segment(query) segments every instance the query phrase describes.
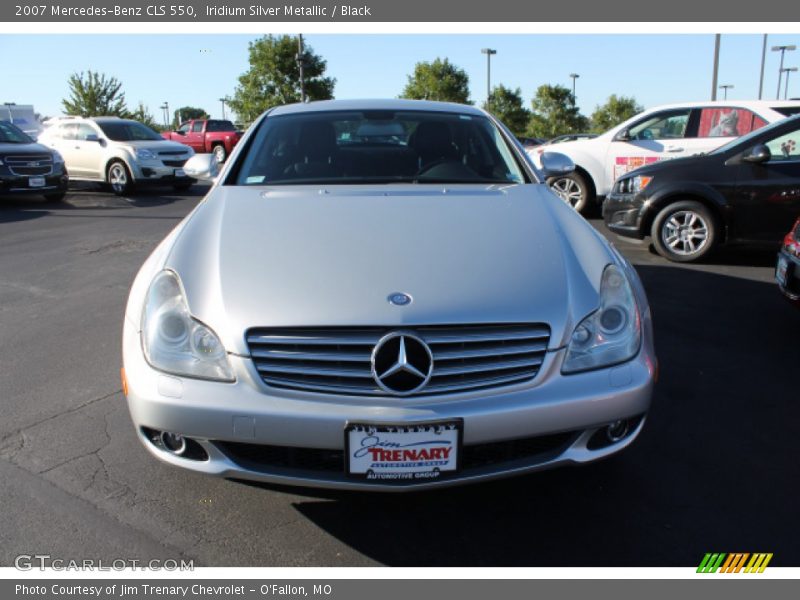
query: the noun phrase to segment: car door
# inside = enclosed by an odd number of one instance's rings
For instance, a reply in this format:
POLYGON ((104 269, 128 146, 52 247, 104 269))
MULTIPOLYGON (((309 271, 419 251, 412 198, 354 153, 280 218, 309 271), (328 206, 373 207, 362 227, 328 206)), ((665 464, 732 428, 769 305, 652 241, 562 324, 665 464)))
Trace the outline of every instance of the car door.
POLYGON ((670 158, 675 158, 686 154, 686 139, 692 108, 680 108, 661 111, 648 115, 617 134, 609 145, 606 161, 606 180, 609 189, 619 177, 632 170, 651 163, 670 158))
POLYGON ((76 170, 80 172, 82 177, 93 179, 101 179, 104 177, 102 160, 103 150, 100 140, 101 139, 100 132, 91 125, 87 123, 81 123, 77 125, 75 133, 73 162, 76 170))
POLYGON ((189 132, 187 133, 186 140, 181 142, 193 148, 196 152, 201 153, 205 151, 204 146, 204 132, 203 134, 204 121, 193 121, 189 132))
POLYGON ((796 122, 788 129, 782 128, 761 141, 770 150, 770 158, 764 162, 754 163, 743 161, 739 164, 734 208, 735 220, 735 234, 737 238, 750 241, 779 242, 800 214, 800 122, 796 122))

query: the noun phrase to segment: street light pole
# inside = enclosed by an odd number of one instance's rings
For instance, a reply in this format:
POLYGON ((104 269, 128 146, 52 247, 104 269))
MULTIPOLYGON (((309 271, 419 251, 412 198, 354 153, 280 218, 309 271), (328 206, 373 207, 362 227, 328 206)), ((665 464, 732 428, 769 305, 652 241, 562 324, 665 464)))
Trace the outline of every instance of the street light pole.
POLYGON ((767 40, 768 34, 764 34, 763 36, 762 53, 760 74, 760 78, 758 99, 761 100, 763 95, 763 85, 764 81, 765 65, 767 45, 767 40))
POLYGON ((497 50, 489 48, 483 48, 480 53, 486 54, 487 58, 487 98, 486 103, 488 109, 491 93, 491 56, 497 54, 497 50))
POLYGON ((773 51, 780 51, 781 55, 779 71, 779 78, 777 88, 776 100, 780 100, 780 90, 782 79, 785 51, 792 51, 796 50, 796 45, 780 45, 778 46, 774 46, 770 49, 773 51))
POLYGON ((169 129, 169 120, 168 115, 169 107, 168 102, 165 101, 160 107, 162 109, 162 113, 164 118, 164 124, 166 129, 169 129))
POLYGON ((721 84, 723 85, 719 85, 719 88, 724 90, 724 100, 727 100, 727 95, 728 89, 732 88, 735 86, 732 84, 721 84))
POLYGON ((714 60, 712 78, 712 95, 711 100, 713 101, 717 100, 717 87, 718 81, 719 59, 720 48, 721 38, 721 34, 715 34, 715 41, 714 60))
POLYGON ((227 99, 224 97, 218 99, 221 103, 222 107, 222 119, 224 120, 226 119, 225 106, 227 99))
POLYGON ((788 93, 789 77, 791 72, 797 72, 799 67, 793 67, 789 68, 785 68, 781 71, 786 73, 785 90, 784 95, 784 99, 787 100, 788 98, 788 93))
POLYGON ((572 104, 574 108, 576 105, 576 81, 580 76, 580 75, 576 73, 572 73, 568 76, 573 79, 572 80, 572 104))
POLYGON ((300 89, 301 103, 306 103, 304 72, 304 55, 303 38, 302 34, 298 34, 298 52, 296 56, 296 60, 299 68, 300 89))

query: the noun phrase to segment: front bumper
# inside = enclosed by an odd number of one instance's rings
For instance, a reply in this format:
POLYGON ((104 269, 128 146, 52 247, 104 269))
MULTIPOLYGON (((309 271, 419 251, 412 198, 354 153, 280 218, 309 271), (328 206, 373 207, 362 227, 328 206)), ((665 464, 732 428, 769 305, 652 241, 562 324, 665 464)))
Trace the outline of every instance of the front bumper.
POLYGON ((69 177, 64 171, 44 176, 45 182, 44 186, 40 186, 32 187, 29 181, 31 176, 5 174, 0 173, 0 195, 40 195, 61 193, 67 191, 69 177))
POLYGON ((152 160, 150 161, 140 161, 133 167, 133 175, 136 185, 171 185, 190 184, 197 181, 193 178, 187 176, 183 170, 181 163, 186 161, 175 161, 175 166, 165 165, 161 160, 152 160))
POLYGON ((154 456, 167 463, 211 475, 284 484, 359 490, 403 491, 482 481, 563 465, 574 465, 603 458, 627 447, 641 431, 650 403, 656 366, 650 334, 645 331, 641 350, 633 360, 615 367, 567 376, 559 374, 564 350, 549 351, 538 375, 530 382, 488 390, 431 397, 373 398, 310 394, 269 388, 262 382, 249 357, 229 356, 238 380, 234 383, 217 383, 163 374, 149 366, 144 359, 137 330, 126 318, 122 341, 129 411, 141 441, 154 456), (463 419, 463 448, 475 450, 520 447, 539 450, 498 455, 491 460, 482 460, 445 479, 402 485, 349 478, 344 472, 344 432, 347 422, 374 423, 414 423, 463 419), (204 460, 195 460, 172 454, 152 441, 151 430, 179 433, 197 443, 204 460), (251 455, 260 448, 279 449, 283 456, 293 452, 323 457, 313 464, 245 460, 230 448, 243 448, 251 455), (609 424, 619 420, 629 420, 629 433, 617 442, 597 446, 593 441, 609 424))
POLYGON ((602 213, 606 227, 615 233, 622 236, 639 239, 643 239, 647 234, 642 227, 644 220, 647 198, 641 192, 636 194, 624 194, 613 192, 605 198, 602 207, 602 213))

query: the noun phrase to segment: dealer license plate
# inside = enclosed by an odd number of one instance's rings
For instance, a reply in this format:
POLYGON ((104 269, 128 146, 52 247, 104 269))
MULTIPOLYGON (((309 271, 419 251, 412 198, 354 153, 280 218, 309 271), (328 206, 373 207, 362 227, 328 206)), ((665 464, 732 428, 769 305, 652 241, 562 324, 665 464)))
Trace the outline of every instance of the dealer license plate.
POLYGON ((43 177, 30 177, 28 180, 29 187, 41 187, 45 186, 45 178, 43 177))
POLYGON ((174 174, 175 177, 181 178, 186 177, 186 173, 185 173, 184 169, 180 168, 179 169, 175 169, 174 174))
POLYGON ((348 475, 372 481, 401 482, 434 480, 456 472, 459 467, 462 426, 461 420, 398 425, 358 423, 348 423, 345 430, 346 467, 348 475))
POLYGON ((776 279, 781 286, 786 286, 787 280, 787 275, 789 263, 787 259, 783 256, 779 256, 779 257, 776 269, 776 279))

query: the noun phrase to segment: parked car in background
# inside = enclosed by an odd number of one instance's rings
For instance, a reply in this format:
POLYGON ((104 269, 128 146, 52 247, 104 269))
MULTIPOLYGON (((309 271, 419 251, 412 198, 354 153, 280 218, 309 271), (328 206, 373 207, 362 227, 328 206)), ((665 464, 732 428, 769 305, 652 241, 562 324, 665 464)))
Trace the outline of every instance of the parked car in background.
MULTIPOLYGON (((782 119, 796 110, 800 110, 800 101, 719 101, 664 105, 647 110, 604 133, 592 139, 567 142, 558 145, 558 152, 567 155, 576 164, 576 170, 570 174, 551 178, 549 183, 562 198, 580 212, 601 201, 611 190, 613 183, 620 177, 636 168, 656 162, 708 152, 740 136, 782 119)), ((540 155, 548 146, 541 146, 529 153, 536 164, 540 155)))
POLYGON ((182 144, 165 140, 159 134, 143 124, 136 121, 114 117, 99 117, 89 118, 69 117, 49 125, 39 137, 43 144, 59 151, 64 158, 72 180, 106 183, 116 195, 128 194, 137 185, 166 185, 180 191, 188 189, 195 181, 184 173, 183 165, 195 153, 192 149, 182 144))
POLYGON ((799 218, 784 238, 782 247, 778 255, 775 277, 781 291, 786 297, 800 305, 800 218, 799 218))
POLYGON ((0 196, 11 195, 40 195, 51 201, 58 201, 64 198, 68 184, 68 176, 63 159, 59 152, 36 142, 15 125, 5 121, 0 121, 0 196))
POLYGON ((201 120, 186 121, 175 131, 163 132, 162 136, 166 139, 189 145, 196 153, 213 153, 221 164, 225 161, 241 137, 241 133, 237 131, 232 121, 215 119, 201 120))
POLYGON ((800 114, 757 130, 705 155, 655 163, 621 176, 603 205, 603 217, 608 228, 621 236, 642 239, 649 235, 657 252, 672 261, 685 262, 698 260, 722 243, 777 244, 800 214, 800 114))
MULTIPOLYGON (((163 241, 140 269, 130 292, 123 329, 124 387, 137 436, 152 455, 174 466, 223 477, 364 490, 403 490, 481 481, 558 466, 591 462, 623 450, 640 434, 648 411, 656 370, 650 311, 641 282, 632 266, 590 225, 549 190, 506 128, 489 114, 473 106, 409 100, 313 102, 273 108, 252 125, 241 151, 223 168, 205 200, 163 241)), ((194 174, 218 168, 209 155, 196 155, 185 167, 194 174)), ((566 170, 572 166, 566 158, 545 154, 544 168, 566 170)))

